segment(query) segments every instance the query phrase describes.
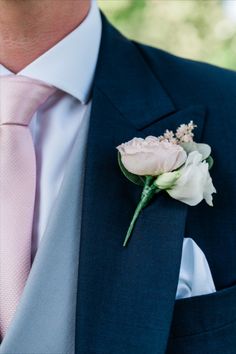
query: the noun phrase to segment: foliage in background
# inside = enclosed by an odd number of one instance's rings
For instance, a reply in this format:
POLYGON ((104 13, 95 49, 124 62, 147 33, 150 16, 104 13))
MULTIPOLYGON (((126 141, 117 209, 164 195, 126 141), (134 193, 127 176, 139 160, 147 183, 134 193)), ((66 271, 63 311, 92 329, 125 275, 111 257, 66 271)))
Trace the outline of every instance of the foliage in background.
MULTIPOLYGON (((236 69, 236 22, 226 16, 223 0, 99 0, 100 7, 112 23, 128 37, 144 43, 164 49, 177 55, 193 59, 210 62, 210 63, 229 68, 236 69)), ((231 1, 236 2, 236 0, 226 0, 231 1)))

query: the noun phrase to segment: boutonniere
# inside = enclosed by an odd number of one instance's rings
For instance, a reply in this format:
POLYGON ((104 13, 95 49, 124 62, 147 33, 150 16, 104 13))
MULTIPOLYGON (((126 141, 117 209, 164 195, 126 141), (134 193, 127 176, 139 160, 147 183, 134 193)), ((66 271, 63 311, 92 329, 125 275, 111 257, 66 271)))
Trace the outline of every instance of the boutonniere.
POLYGON ((164 135, 159 137, 149 136, 144 139, 140 138, 135 138, 118 146, 118 160, 120 168, 124 175, 132 182, 143 187, 141 197, 133 216, 124 241, 123 246, 126 246, 138 217, 141 212, 157 194, 163 191, 167 192, 169 196, 191 206, 194 206, 205 200, 208 205, 213 206, 213 199, 212 194, 216 192, 209 171, 213 164, 213 160, 211 156, 211 149, 210 145, 197 143, 193 140, 194 136, 193 130, 197 127, 192 121, 188 124, 182 124, 175 132, 167 130, 164 135))

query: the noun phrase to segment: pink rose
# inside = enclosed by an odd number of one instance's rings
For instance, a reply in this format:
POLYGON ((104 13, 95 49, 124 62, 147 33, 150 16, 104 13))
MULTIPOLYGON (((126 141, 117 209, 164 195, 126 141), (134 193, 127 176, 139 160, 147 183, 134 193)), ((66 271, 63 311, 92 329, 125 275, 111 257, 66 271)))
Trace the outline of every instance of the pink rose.
POLYGON ((186 162, 187 155, 184 149, 179 145, 173 143, 166 140, 160 141, 157 137, 149 136, 144 139, 140 138, 135 138, 126 143, 124 143, 117 147, 117 148, 121 155, 121 159, 123 164, 128 171, 134 174, 144 176, 150 175, 153 176, 157 176, 163 173, 172 171, 178 168, 186 162))

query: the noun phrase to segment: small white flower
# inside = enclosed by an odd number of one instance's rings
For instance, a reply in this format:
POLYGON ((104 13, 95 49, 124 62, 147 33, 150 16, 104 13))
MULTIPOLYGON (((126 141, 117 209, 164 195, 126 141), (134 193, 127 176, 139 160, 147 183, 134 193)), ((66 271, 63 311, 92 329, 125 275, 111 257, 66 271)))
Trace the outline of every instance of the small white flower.
POLYGON ((178 139, 180 143, 183 142, 183 143, 188 142, 192 142, 193 140, 194 135, 193 131, 197 126, 191 120, 189 124, 181 124, 179 128, 177 129, 176 134, 176 138, 178 139))
POLYGON ((194 151, 189 154, 184 166, 179 169, 180 176, 173 188, 166 191, 168 194, 175 199, 179 200, 191 206, 198 205, 204 198, 208 205, 212 206, 212 194, 217 192, 212 182, 209 172, 208 165, 206 161, 202 161, 202 155, 198 151, 194 151))

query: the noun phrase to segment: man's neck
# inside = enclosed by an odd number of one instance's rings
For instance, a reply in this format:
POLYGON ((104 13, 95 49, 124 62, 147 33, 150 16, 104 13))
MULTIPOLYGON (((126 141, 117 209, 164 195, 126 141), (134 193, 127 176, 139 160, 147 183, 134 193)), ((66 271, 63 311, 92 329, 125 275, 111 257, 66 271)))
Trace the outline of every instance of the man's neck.
POLYGON ((89 11, 91 5, 90 0, 37 0, 0 0, 0 63, 16 74, 18 72, 62 39, 80 24, 86 17, 89 11))

